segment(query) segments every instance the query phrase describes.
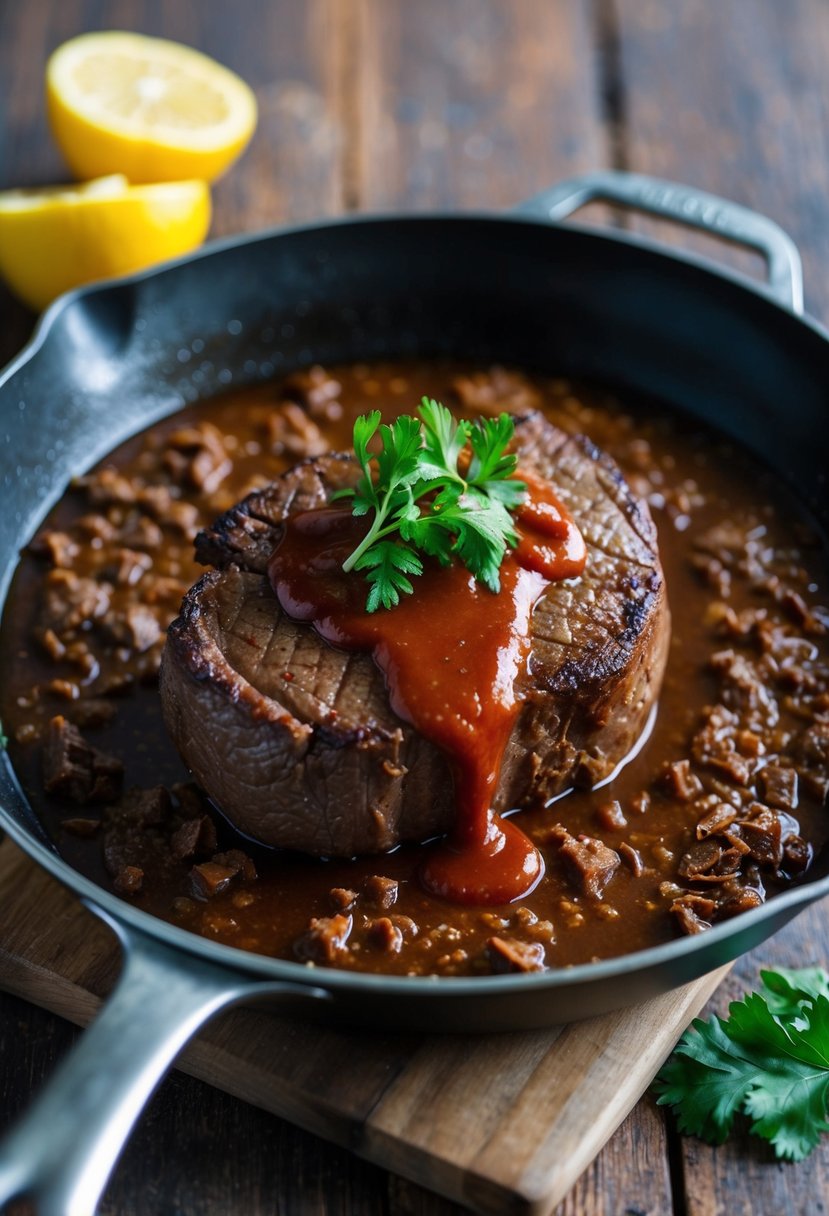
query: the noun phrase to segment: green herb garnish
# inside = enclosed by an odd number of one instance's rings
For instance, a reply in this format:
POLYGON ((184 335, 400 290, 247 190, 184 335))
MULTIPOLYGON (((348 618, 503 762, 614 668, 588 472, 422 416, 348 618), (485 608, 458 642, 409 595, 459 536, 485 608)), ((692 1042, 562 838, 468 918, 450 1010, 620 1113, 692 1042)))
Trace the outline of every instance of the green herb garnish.
POLYGON ((418 551, 446 565, 456 556, 478 580, 495 593, 500 589, 499 572, 507 547, 518 543, 511 512, 526 498, 527 485, 513 477, 517 457, 506 452, 514 431, 513 421, 506 413, 495 419, 458 422, 444 405, 424 397, 415 417, 404 415, 391 424, 380 424, 380 411, 357 418, 353 433, 354 450, 363 472, 356 488, 338 491, 334 498, 353 497, 353 515, 375 514, 365 538, 343 564, 344 571, 363 570, 370 585, 366 611, 396 607, 402 595, 414 592, 411 577, 420 575, 424 568, 418 551), (379 428, 381 451, 371 455, 367 447, 379 428), (458 470, 462 452, 464 472, 458 470))
POLYGON ((730 1005, 728 1019, 696 1020, 684 1035, 656 1080, 659 1103, 675 1106, 680 1130, 719 1144, 728 1136, 736 1113, 748 1116, 751 1132, 771 1142, 778 1158, 800 1161, 818 1144, 821 1133, 829 1130, 826 1120, 829 1091, 829 975, 820 967, 797 970, 782 969, 761 972, 763 990, 730 1005))

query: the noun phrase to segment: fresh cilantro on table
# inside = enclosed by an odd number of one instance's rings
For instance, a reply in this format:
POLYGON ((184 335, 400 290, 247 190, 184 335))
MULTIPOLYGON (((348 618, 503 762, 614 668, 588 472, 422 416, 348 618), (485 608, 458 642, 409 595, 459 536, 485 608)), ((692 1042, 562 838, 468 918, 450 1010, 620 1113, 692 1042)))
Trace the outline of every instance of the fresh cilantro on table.
POLYGON ((356 419, 352 444, 363 473, 356 487, 337 491, 335 498, 352 497, 352 511, 357 517, 374 513, 366 536, 343 564, 344 571, 363 570, 370 585, 366 606, 368 613, 398 605, 401 595, 413 593, 412 579, 423 572, 422 553, 447 566, 454 557, 493 592, 500 590, 499 570, 507 548, 518 543, 511 512, 526 499, 527 485, 514 477, 516 457, 507 450, 513 437, 514 421, 505 413, 494 419, 456 420, 445 406, 424 396, 415 416, 403 415, 390 424, 381 424, 379 410, 356 419), (369 445, 379 428, 380 450, 376 455, 369 452, 369 445))
POLYGON ((829 1091, 829 974, 820 967, 761 972, 762 989, 730 1004, 728 1019, 695 1020, 656 1079, 659 1103, 675 1107, 679 1129, 713 1143, 722 1143, 730 1132, 735 1114, 744 1114, 750 1122, 750 1132, 769 1140, 779 1158, 800 1161, 815 1148, 822 1132, 829 1131, 826 1120, 829 1091))

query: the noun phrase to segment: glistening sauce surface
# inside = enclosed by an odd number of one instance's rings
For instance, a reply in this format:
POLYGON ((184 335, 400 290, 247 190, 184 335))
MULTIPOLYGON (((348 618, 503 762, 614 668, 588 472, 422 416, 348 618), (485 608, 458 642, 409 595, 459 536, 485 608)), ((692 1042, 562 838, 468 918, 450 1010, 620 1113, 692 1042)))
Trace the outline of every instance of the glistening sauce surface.
POLYGON ((119 448, 84 485, 68 493, 46 522, 41 554, 23 556, 2 623, 0 708, 13 764, 41 820, 71 864, 110 887, 128 861, 144 872, 140 889, 126 896, 145 909, 214 940, 290 959, 309 946, 309 922, 351 917, 350 937, 309 961, 362 970, 449 975, 489 973, 496 964, 489 946, 494 936, 523 947, 525 958, 556 968, 668 941, 681 931, 675 906, 728 915, 797 879, 809 856, 793 849, 777 865, 756 862, 763 823, 735 834, 720 807, 774 801, 816 850, 827 838, 825 798, 829 773, 829 661, 826 638, 827 556, 800 513, 772 476, 705 428, 557 381, 429 363, 337 368, 299 387, 261 386, 193 406, 119 448), (587 433, 616 459, 655 515, 673 614, 672 648, 654 733, 638 756, 606 789, 574 792, 546 809, 521 812, 519 824, 545 858, 546 874, 525 899, 487 909, 458 908, 425 892, 417 880, 424 850, 404 847, 385 857, 330 863, 251 850, 185 785, 188 776, 163 729, 155 677, 164 632, 188 586, 203 572, 191 557, 194 531, 306 454, 347 447, 353 416, 381 405, 387 419, 408 411, 424 392, 467 411, 540 407, 563 430, 587 433), (84 802, 43 788, 44 744, 55 714, 75 721, 89 744, 123 763, 123 788, 174 790, 170 812, 161 796, 138 816, 139 804, 84 802), (573 835, 600 839, 623 859, 598 900, 585 890, 550 834, 559 822, 573 835), (252 855, 259 877, 237 876, 209 899, 193 887, 194 864, 205 865, 236 847, 252 855), (171 854, 171 833, 190 831, 197 814, 215 822, 216 842, 206 826, 191 855, 171 854), (721 872, 738 865, 736 882, 721 872))
POLYGON ((520 707, 514 686, 529 657, 531 609, 550 581, 580 575, 587 552, 569 513, 548 488, 535 479, 528 482, 528 500, 518 512, 519 545, 505 556, 500 573, 501 591, 496 595, 480 584, 458 561, 447 569, 427 560, 423 574, 415 580, 415 591, 391 611, 365 612, 366 583, 359 573, 344 574, 341 566, 365 536, 366 520, 354 518, 348 508, 327 508, 291 516, 268 568, 269 578, 283 609, 294 619, 310 623, 331 646, 369 651, 382 672, 393 710, 449 756, 453 774, 457 820, 447 840, 426 856, 418 876, 428 892, 455 903, 483 906, 510 903, 531 893, 545 871, 542 855, 516 824, 502 820, 492 809, 502 757, 520 707))

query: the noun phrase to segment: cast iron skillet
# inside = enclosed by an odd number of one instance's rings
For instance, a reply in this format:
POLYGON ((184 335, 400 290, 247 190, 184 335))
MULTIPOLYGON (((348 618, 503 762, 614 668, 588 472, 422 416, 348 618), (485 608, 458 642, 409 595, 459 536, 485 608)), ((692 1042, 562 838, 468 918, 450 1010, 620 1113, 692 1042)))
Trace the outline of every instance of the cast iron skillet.
MULTIPOLYGON (((447 353, 600 380, 622 391, 660 397, 732 433, 790 480, 826 524, 828 340, 826 332, 803 316, 799 257, 790 239, 770 220, 697 191, 633 175, 603 173, 565 183, 507 216, 443 215, 349 219, 231 240, 162 270, 66 295, 48 310, 30 344, 0 379, 0 567, 4 594, 19 552, 73 474, 79 474, 126 437, 198 397, 308 363, 447 353), (556 223, 593 197, 608 199, 713 232, 763 253, 770 279, 762 285, 623 233, 602 234, 556 223)), ((345 1022, 459 1031, 531 1028, 597 1014, 679 986, 752 948, 829 889, 825 857, 808 882, 713 930, 618 959, 540 974, 469 979, 398 978, 315 970, 218 945, 149 916, 70 869, 47 841, 4 755, 0 770, 0 827, 114 929, 125 951, 123 974, 109 1003, 0 1152, 0 1203, 23 1190, 35 1194, 42 1216, 90 1213, 131 1127, 160 1077, 183 1045, 212 1014, 233 1002, 263 998, 291 1000, 345 1022)))

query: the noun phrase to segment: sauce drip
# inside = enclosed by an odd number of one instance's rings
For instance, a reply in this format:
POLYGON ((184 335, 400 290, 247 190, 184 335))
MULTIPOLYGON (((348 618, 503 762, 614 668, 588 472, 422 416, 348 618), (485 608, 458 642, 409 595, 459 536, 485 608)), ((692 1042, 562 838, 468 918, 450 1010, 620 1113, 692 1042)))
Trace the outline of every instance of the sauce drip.
POLYGON ((535 602, 551 581, 580 575, 586 559, 585 543, 569 514, 546 483, 521 472, 530 493, 516 514, 520 543, 506 555, 500 570, 501 591, 494 595, 457 562, 445 568, 427 560, 413 596, 405 597, 394 610, 365 613, 367 584, 361 573, 343 573, 342 564, 367 533, 367 521, 353 516, 349 507, 330 507, 296 514, 287 520, 282 539, 269 562, 269 578, 283 610, 294 619, 311 624, 327 643, 344 649, 369 651, 384 675, 393 711, 448 755, 452 769, 457 812, 454 830, 430 854, 420 872, 421 881, 430 892, 455 903, 488 905, 511 902, 528 894, 543 875, 543 859, 519 827, 496 816, 492 809, 502 758, 520 707, 515 684, 525 668, 530 648, 530 619, 535 602))

